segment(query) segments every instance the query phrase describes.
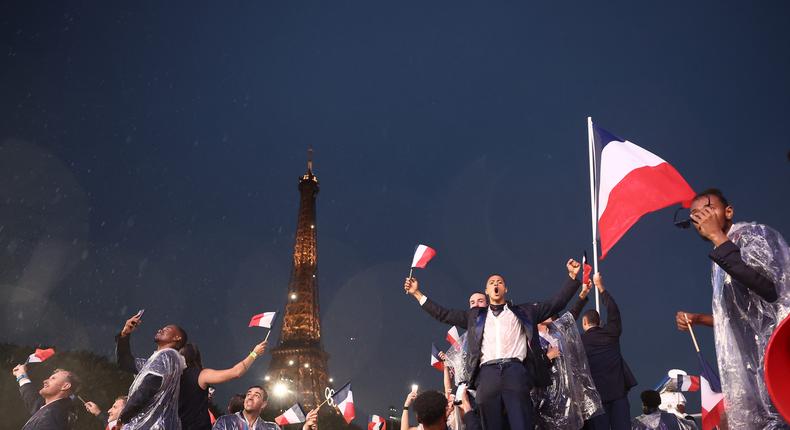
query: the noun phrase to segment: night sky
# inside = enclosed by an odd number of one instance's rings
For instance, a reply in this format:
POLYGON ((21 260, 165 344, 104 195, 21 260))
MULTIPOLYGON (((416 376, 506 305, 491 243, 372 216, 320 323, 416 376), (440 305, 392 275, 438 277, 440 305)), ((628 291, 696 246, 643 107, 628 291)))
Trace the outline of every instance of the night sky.
MULTIPOLYGON (((267 330, 246 328, 251 314, 284 309, 298 207, 298 178, 306 169, 306 148, 312 144, 321 191, 318 198, 319 277, 323 341, 336 384, 352 379, 358 412, 385 414, 387 405, 400 405, 413 382, 440 389, 441 374, 428 366, 431 341, 443 346, 446 327, 430 319, 402 289, 415 244, 427 243, 439 252, 426 270, 416 272, 424 292, 443 305, 464 308, 470 292, 482 288, 487 273, 502 272, 515 302, 547 299, 563 283, 566 260, 591 247, 586 118, 670 161, 696 190, 719 186, 734 204, 737 220, 762 222, 790 236, 790 137, 790 6, 782 1, 714 1, 690 2, 286 2, 4 2, 0 7, 0 285, 0 340, 113 354, 113 337, 128 316, 145 307, 144 322, 132 340, 136 355, 150 355, 154 330, 171 321, 183 325, 202 350, 205 366, 224 369, 242 359, 267 330)), ((673 208, 645 216, 612 250, 600 269, 624 316, 623 353, 641 384, 630 392, 633 413, 639 409, 638 392, 653 387, 671 367, 698 372, 690 337, 674 328, 676 310, 711 311, 709 244, 671 225, 673 208)), ((241 380, 218 387, 218 404, 261 379, 268 366, 268 355, 241 380)), ((714 362, 712 330, 700 327, 698 336, 708 360, 714 362)), ((699 400, 692 394, 689 409, 698 411, 699 400)))

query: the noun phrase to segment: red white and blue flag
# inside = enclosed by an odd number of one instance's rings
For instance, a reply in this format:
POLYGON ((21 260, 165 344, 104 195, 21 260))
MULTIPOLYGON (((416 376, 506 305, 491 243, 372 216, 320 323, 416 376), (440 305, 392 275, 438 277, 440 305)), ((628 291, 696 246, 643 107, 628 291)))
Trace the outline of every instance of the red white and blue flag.
POLYGON ((462 346, 459 332, 457 327, 453 326, 447 331, 446 339, 450 345, 454 347, 456 350, 460 350, 462 346))
POLYGON ((432 248, 426 245, 421 244, 416 247, 411 267, 424 269, 429 261, 436 255, 436 251, 432 248))
POLYGON ((684 375, 677 375, 677 388, 679 391, 692 392, 699 391, 700 387, 700 376, 684 375))
POLYGON ((589 285, 590 281, 590 277, 592 270, 592 266, 588 262, 586 251, 584 251, 582 261, 582 268, 583 274, 582 285, 589 285))
POLYGON ((440 359, 439 355, 439 351, 437 347, 432 342, 431 361, 431 366, 435 368, 440 371, 444 371, 444 364, 442 360, 440 359))
POLYGON ((368 430, 386 430, 386 421, 383 417, 376 415, 371 415, 368 424, 368 430))
POLYGON ((690 206, 695 193, 678 171, 663 159, 629 141, 615 136, 602 128, 592 125, 595 150, 595 187, 597 194, 598 231, 601 243, 601 259, 603 259, 614 245, 643 215, 680 202, 685 207, 690 206))
POLYGON ((719 379, 712 369, 698 351, 698 356, 701 368, 701 372, 699 377, 701 397, 702 414, 702 430, 710 430, 719 425, 721 421, 724 410, 724 400, 719 379))
POLYGON ((355 416, 355 411, 353 397, 350 382, 348 382, 331 397, 334 403, 347 423, 350 424, 355 416))
POLYGON ((39 363, 45 361, 51 357, 55 354, 55 350, 52 348, 45 349, 36 349, 34 353, 29 356, 26 363, 39 363))
POLYGON ((271 329, 274 319, 276 315, 276 312, 266 312, 259 314, 252 317, 248 327, 263 327, 271 329))
POLYGON ((290 424, 295 424, 302 423, 306 421, 306 416, 303 409, 300 404, 296 403, 282 414, 274 419, 278 425, 282 426, 290 424))

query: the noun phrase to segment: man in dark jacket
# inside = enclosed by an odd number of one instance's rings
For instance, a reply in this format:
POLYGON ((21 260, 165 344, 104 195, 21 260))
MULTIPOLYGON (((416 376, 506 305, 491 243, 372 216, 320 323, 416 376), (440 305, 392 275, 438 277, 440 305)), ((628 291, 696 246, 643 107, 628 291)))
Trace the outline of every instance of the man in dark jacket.
MULTIPOLYGON (((587 356, 590 368, 590 372, 606 412, 587 421, 585 428, 597 430, 608 429, 625 430, 630 429, 630 407, 627 396, 629 389, 638 383, 622 356, 619 341, 622 331, 622 324, 619 310, 614 300, 605 288, 600 273, 596 273, 592 279, 607 310, 607 322, 605 326, 600 326, 600 316, 596 310, 592 309, 583 314, 582 321, 584 332, 581 337, 587 356)), ((574 315, 578 315, 588 301, 585 291, 570 311, 574 315)))
POLYGON ((22 428, 22 430, 62 430, 70 428, 69 419, 73 406, 70 396, 78 390, 80 382, 76 374, 67 370, 56 369, 48 379, 44 380, 40 390, 36 390, 27 374, 26 365, 16 365, 12 372, 18 382, 21 396, 26 407, 32 415, 22 428))
POLYGON ((503 429, 503 405, 512 430, 534 429, 533 409, 529 393, 533 386, 545 386, 550 384, 550 373, 548 360, 540 346, 537 324, 555 314, 565 307, 581 284, 576 280, 581 264, 571 259, 566 263, 569 278, 560 291, 548 302, 515 305, 505 300, 507 290, 503 276, 496 274, 490 275, 485 286, 490 306, 465 310, 447 310, 429 299, 418 289, 418 280, 407 277, 403 288, 417 300, 426 312, 439 321, 467 329, 467 368, 472 369, 469 386, 477 389, 476 399, 478 403, 483 426, 487 429, 503 429))

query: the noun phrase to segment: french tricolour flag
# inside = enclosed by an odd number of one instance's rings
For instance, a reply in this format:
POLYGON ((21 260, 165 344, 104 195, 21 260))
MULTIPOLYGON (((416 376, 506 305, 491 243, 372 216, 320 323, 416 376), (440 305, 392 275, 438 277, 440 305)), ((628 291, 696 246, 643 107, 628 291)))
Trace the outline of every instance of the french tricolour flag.
POLYGON ((582 284, 587 286, 590 282, 590 277, 592 270, 592 266, 588 263, 586 251, 584 251, 582 261, 583 275, 582 284))
POLYGON ((602 128, 592 125, 595 150, 595 177, 597 196, 598 231, 601 243, 601 259, 605 258, 608 252, 613 246, 643 215, 680 202, 685 207, 689 206, 695 194, 683 177, 665 160, 627 140, 615 136, 602 128))
POLYGON ((301 405, 297 403, 287 410, 282 414, 274 419, 276 423, 281 426, 285 425, 292 424, 302 423, 306 421, 306 417, 301 405))
POLYGON ((710 430, 719 425, 724 411, 724 399, 718 377, 698 351, 698 357, 700 362, 701 370, 699 379, 701 396, 702 416, 702 426, 703 430, 710 430))
POLYGON ((47 349, 36 349, 34 353, 29 356, 26 363, 39 363, 45 361, 51 357, 55 354, 55 351, 52 347, 47 349))
POLYGON ((432 342, 431 362, 431 366, 435 368, 440 371, 444 371, 444 365, 443 361, 439 358, 439 351, 437 347, 432 342))
POLYGON ((411 267, 424 269, 429 261, 436 255, 436 251, 432 248, 426 245, 421 244, 416 247, 411 267))
POLYGON ((347 423, 349 423, 355 418, 355 411, 350 382, 348 382, 333 395, 332 399, 336 406, 347 423))
POLYGON ((683 391, 690 392, 699 391, 700 387, 700 376, 684 375, 677 375, 677 386, 678 390, 683 391))
POLYGON ((460 335, 457 327, 453 326, 447 331, 446 339, 456 350, 460 350, 462 346, 461 344, 460 335))
POLYGON ((376 415, 371 415, 368 424, 368 430, 386 430, 386 421, 383 417, 376 415))
POLYGON ((271 329, 272 324, 274 319, 276 315, 276 312, 265 312, 260 314, 252 316, 248 327, 263 327, 271 329))

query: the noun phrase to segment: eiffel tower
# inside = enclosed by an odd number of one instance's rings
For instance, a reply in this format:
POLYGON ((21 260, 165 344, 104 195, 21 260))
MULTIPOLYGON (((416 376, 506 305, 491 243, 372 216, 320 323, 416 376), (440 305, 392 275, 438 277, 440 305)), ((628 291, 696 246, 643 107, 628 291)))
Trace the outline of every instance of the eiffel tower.
POLYGON ((319 189, 319 182, 312 169, 312 149, 308 149, 307 171, 299 180, 300 204, 298 213, 297 228, 293 256, 293 265, 287 292, 287 300, 284 319, 277 347, 271 350, 272 360, 265 379, 265 383, 269 397, 268 409, 279 411, 285 410, 297 402, 303 405, 306 411, 313 408, 324 400, 324 389, 329 386, 328 367, 328 355, 322 347, 321 340, 317 270, 317 254, 316 199, 319 189))

